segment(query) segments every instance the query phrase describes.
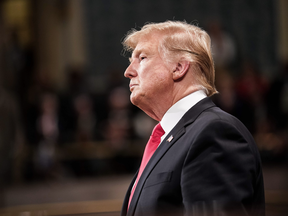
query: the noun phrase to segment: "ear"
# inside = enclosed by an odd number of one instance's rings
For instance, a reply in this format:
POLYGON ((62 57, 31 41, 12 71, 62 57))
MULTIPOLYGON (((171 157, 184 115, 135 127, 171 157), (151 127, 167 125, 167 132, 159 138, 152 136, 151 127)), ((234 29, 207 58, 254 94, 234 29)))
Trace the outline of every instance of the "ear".
POLYGON ((190 62, 186 60, 181 60, 179 61, 178 61, 177 65, 175 65, 173 72, 173 80, 176 81, 180 80, 180 79, 184 78, 184 77, 189 70, 190 66, 190 62))

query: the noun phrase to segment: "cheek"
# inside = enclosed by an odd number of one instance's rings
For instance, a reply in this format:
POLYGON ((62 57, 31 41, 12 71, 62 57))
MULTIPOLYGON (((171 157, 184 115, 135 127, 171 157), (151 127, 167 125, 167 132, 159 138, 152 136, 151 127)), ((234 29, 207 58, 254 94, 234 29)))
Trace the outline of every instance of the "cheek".
POLYGON ((169 72, 167 71, 161 70, 163 71, 159 71, 153 78, 152 76, 151 82, 153 82, 153 85, 157 86, 159 89, 164 88, 165 88, 170 85, 170 83, 172 79, 170 76, 169 72))
POLYGON ((157 90, 157 89, 161 90, 163 88, 167 88, 167 87, 173 79, 167 68, 163 67, 163 65, 159 66, 155 66, 151 68, 147 69, 147 67, 144 73, 139 73, 139 79, 141 86, 142 93, 144 94, 148 92, 157 90))

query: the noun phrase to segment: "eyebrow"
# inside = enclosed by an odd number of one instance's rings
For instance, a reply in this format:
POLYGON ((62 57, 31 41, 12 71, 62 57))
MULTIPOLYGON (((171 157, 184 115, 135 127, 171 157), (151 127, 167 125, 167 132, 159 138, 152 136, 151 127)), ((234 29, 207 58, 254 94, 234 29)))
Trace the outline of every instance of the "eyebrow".
POLYGON ((134 53, 134 56, 138 57, 141 53, 146 53, 148 56, 149 50, 149 49, 145 47, 143 47, 137 50, 134 50, 132 53, 130 58, 129 59, 130 63, 132 61, 133 55, 134 53))
POLYGON ((139 56, 140 54, 144 52, 145 48, 140 48, 142 49, 134 50, 132 54, 133 55, 134 53, 135 56, 139 56))

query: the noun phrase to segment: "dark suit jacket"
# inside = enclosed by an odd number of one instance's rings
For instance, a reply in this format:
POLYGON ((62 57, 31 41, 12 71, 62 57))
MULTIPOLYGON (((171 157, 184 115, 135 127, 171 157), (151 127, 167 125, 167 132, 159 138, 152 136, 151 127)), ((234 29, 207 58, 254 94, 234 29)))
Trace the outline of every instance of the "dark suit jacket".
POLYGON ((205 98, 192 107, 182 118, 163 141, 149 161, 136 187, 128 212, 127 207, 131 189, 134 183, 137 173, 132 181, 125 198, 122 209, 121 215, 151 216, 156 215, 194 215, 198 216, 207 215, 249 215, 253 216, 265 214, 264 209, 264 190, 260 156, 257 148, 252 136, 243 124, 234 117, 223 111, 212 102, 210 98, 205 98), (172 134, 173 138, 170 142, 167 140, 172 134))

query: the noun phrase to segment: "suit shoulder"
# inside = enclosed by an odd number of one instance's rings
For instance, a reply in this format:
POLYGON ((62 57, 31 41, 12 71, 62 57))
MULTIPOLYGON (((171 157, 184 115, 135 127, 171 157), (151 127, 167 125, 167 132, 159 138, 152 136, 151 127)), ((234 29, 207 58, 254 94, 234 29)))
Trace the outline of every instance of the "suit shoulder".
POLYGON ((250 133, 246 127, 239 119, 232 115, 222 110, 218 107, 213 107, 211 108, 206 110, 201 113, 195 121, 195 123, 203 122, 205 123, 204 126, 214 125, 215 124, 221 126, 219 125, 224 125, 228 126, 233 127, 238 130, 242 132, 249 133, 250 135, 250 133))
POLYGON ((192 125, 192 127, 197 127, 200 137, 200 133, 206 137, 209 137, 209 135, 211 138, 220 137, 218 136, 233 140, 237 139, 238 141, 241 140, 246 143, 249 143, 249 147, 251 151, 255 154, 259 154, 258 151, 257 146, 251 133, 241 121, 235 117, 228 113, 222 110, 218 107, 213 107, 206 110, 201 113, 192 125))

